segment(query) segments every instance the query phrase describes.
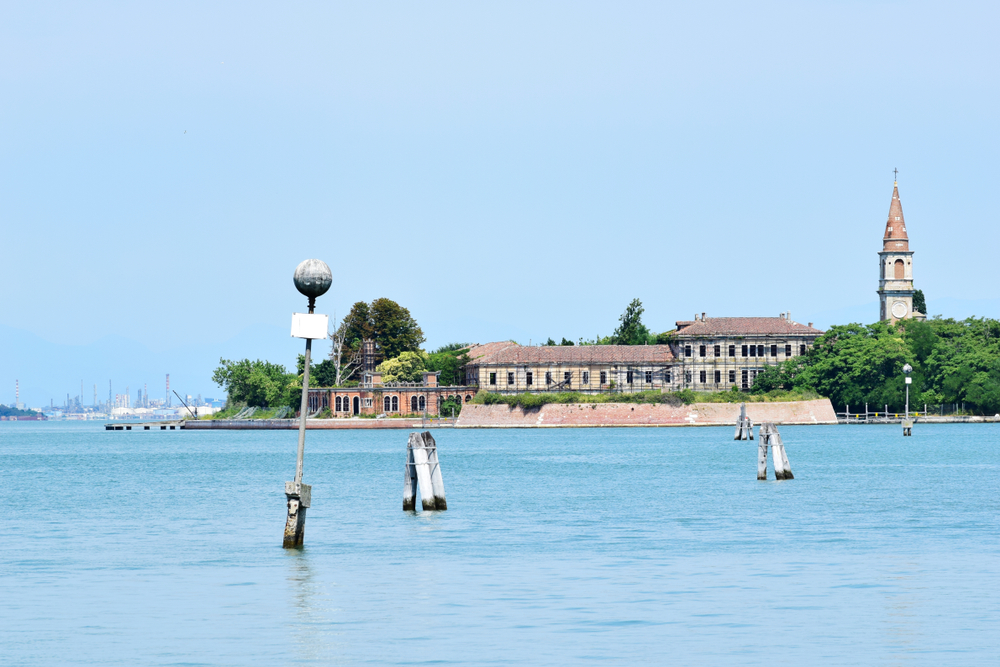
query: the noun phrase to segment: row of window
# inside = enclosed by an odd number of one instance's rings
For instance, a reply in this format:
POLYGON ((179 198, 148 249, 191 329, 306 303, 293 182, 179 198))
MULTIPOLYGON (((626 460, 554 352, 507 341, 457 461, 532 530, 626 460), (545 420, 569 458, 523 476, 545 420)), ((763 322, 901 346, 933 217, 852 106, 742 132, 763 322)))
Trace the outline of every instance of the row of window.
MULTIPOLYGON (((755 378, 758 372, 758 369, 741 370, 741 383, 744 389, 748 387, 748 381, 755 378)), ((708 384, 708 372, 703 370, 699 372, 699 382, 703 384, 708 384)), ((714 373, 714 383, 719 385, 722 381, 722 371, 716 370, 714 373)), ((728 373, 728 382, 732 384, 736 383, 736 371, 731 369, 728 373)), ((688 384, 692 384, 692 377, 693 373, 690 371, 685 372, 685 379, 688 384)))
MULTIPOLYGON (((769 346, 763 345, 741 345, 741 357, 765 357, 769 351, 769 356, 776 357, 779 355, 779 345, 773 344, 769 346)), ((698 352, 699 357, 708 357, 708 346, 700 344, 698 352)), ((684 357, 693 357, 693 349, 692 345, 685 345, 684 350, 684 357)), ((715 357, 722 357, 722 345, 714 345, 713 353, 715 357)), ((792 354, 793 345, 787 343, 784 347, 784 355, 790 357, 792 354)), ((728 357, 736 357, 736 345, 728 345, 728 357)), ((805 355, 807 346, 804 343, 799 345, 799 355, 805 355)))
MULTIPOLYGON (((581 376, 581 385, 590 385, 590 371, 582 371, 581 376)), ((528 387, 533 385, 533 371, 527 371, 525 375, 525 383, 528 387)), ((572 380, 573 375, 572 371, 567 371, 563 373, 563 383, 570 384, 572 380)), ((507 372, 507 385, 515 385, 516 381, 514 372, 507 372)), ((607 371, 600 371, 599 376, 600 385, 607 385, 607 371)), ((489 385, 497 385, 497 372, 489 372, 489 385)), ((645 383, 653 383, 653 371, 644 371, 645 383)), ((545 385, 553 385, 553 376, 552 372, 545 372, 545 385)), ((626 384, 633 384, 633 371, 626 371, 626 384)), ((665 382, 670 383, 670 372, 665 373, 665 382)))
MULTIPOLYGON (((352 398, 347 396, 343 397, 337 396, 334 401, 334 410, 337 412, 348 412, 352 411, 352 398)), ((423 394, 419 396, 411 396, 410 401, 410 412, 415 413, 424 411, 426 406, 426 398, 423 394)), ((383 399, 383 407, 385 412, 399 412, 399 396, 385 396, 383 399)), ((363 407, 373 407, 373 399, 369 398, 361 399, 355 396, 353 400, 355 412, 363 405, 363 407)), ((472 401, 472 395, 465 395, 465 402, 468 403, 472 401)), ((439 397, 439 404, 444 402, 444 397, 439 397)), ((457 396, 458 400, 461 401, 462 396, 457 396)))

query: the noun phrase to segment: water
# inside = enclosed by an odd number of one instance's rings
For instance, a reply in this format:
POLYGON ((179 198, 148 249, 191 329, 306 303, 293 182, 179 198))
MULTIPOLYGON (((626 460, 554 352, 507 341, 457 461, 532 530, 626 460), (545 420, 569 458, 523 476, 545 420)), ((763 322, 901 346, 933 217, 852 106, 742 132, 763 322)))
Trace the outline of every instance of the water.
POLYGON ((293 476, 296 432, 105 432, 99 424, 0 424, 0 663, 7 665, 578 664, 776 664, 997 665, 1000 661, 1000 518, 1000 425, 920 425, 904 440, 898 425, 781 428, 796 480, 756 482, 756 443, 733 442, 731 428, 436 431, 450 510, 441 514, 401 512, 405 431, 308 432, 304 480, 314 486, 303 552, 280 549, 285 509, 282 483, 293 476))

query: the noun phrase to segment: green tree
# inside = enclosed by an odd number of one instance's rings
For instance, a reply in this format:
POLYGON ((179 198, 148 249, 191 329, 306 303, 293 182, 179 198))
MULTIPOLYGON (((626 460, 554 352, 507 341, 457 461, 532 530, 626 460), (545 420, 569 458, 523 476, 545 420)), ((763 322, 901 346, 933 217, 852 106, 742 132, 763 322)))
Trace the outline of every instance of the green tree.
POLYGON ((425 355, 421 352, 406 351, 394 358, 385 361, 378 365, 376 370, 382 374, 383 382, 417 382, 421 380, 423 371, 427 370, 425 355))
POLYGON ((248 359, 233 361, 220 359, 220 364, 213 374, 212 380, 226 391, 230 403, 242 402, 254 407, 274 407, 289 406, 294 408, 301 397, 301 385, 297 385, 297 376, 286 372, 283 366, 260 360, 252 361, 248 359))
POLYGON ((622 345, 638 345, 647 344, 650 339, 650 333, 647 327, 642 323, 641 318, 644 309, 640 300, 636 297, 628 306, 620 318, 620 324, 611 337, 613 344, 622 345))
POLYGON ((923 290, 915 290, 912 303, 913 310, 920 313, 927 314, 927 308, 923 290))
POLYGON ((422 330, 406 308, 387 298, 381 298, 373 301, 371 305, 370 320, 373 335, 377 348, 384 359, 394 359, 404 352, 415 352, 420 350, 420 346, 425 340, 422 330))
POLYGON ((544 345, 545 346, 555 346, 558 344, 550 337, 549 337, 544 345))
POLYGON ((426 361, 426 370, 441 372, 437 382, 443 386, 465 385, 463 367, 470 361, 467 354, 468 346, 457 344, 451 344, 442 347, 427 356, 426 361))
POLYGON ((558 344, 561 346, 574 346, 574 342, 563 337, 560 343, 558 344))

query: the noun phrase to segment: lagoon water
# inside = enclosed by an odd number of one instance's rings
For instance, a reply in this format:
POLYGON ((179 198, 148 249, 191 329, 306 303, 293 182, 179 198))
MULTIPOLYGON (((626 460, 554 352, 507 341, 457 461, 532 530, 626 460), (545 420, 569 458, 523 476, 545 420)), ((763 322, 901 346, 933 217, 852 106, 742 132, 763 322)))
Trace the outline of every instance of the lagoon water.
POLYGON ((904 439, 898 426, 781 427, 795 480, 756 482, 756 442, 733 442, 733 428, 435 430, 450 510, 442 513, 403 513, 401 507, 406 431, 310 431, 306 440, 305 481, 314 485, 304 551, 280 548, 285 511, 283 482, 294 474, 296 432, 105 432, 100 424, 0 423, 0 659, 3 665, 657 664, 732 665, 762 664, 998 665, 1000 651, 1000 425, 919 425, 904 439))

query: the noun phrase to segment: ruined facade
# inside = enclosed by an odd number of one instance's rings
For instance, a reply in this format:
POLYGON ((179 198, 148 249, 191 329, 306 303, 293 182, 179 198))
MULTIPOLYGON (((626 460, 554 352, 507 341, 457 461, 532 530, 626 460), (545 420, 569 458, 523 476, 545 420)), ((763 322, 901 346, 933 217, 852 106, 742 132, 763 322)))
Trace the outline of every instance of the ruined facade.
POLYGON ((468 352, 471 360, 466 367, 466 383, 477 385, 480 390, 503 394, 554 391, 570 391, 586 393, 643 391, 655 389, 673 389, 677 382, 672 370, 675 360, 673 350, 668 345, 638 346, 596 345, 580 346, 521 346, 515 343, 492 343, 487 346, 475 346, 468 352))
POLYGON ((894 323, 902 319, 916 318, 925 320, 925 314, 913 311, 913 284, 912 261, 913 251, 909 250, 908 237, 898 192, 898 183, 894 182, 891 204, 883 238, 883 249, 879 253, 879 287, 877 291, 880 301, 880 320, 888 320, 894 323))
POLYGON ((731 317, 709 318, 703 313, 693 321, 677 321, 673 344, 677 359, 676 371, 679 387, 699 391, 724 391, 736 386, 741 389, 751 388, 757 375, 767 367, 806 353, 813 343, 823 332, 812 327, 812 323, 805 325, 792 320, 788 312, 775 317, 731 317))
MULTIPOLYGON (((476 387, 460 386, 438 386, 438 372, 423 372, 423 381, 411 383, 402 382, 384 383, 380 373, 373 371, 363 371, 361 383, 357 387, 345 388, 309 388, 309 411, 314 414, 328 407, 335 417, 350 417, 358 415, 372 415, 385 414, 390 417, 404 415, 418 415, 439 416, 443 403, 449 399, 464 403, 471 402, 476 392, 476 387)), ((443 414, 445 418, 451 414, 443 414)))

